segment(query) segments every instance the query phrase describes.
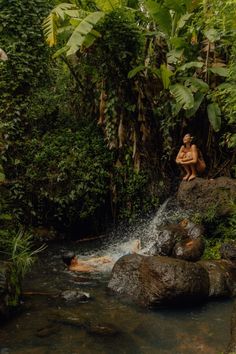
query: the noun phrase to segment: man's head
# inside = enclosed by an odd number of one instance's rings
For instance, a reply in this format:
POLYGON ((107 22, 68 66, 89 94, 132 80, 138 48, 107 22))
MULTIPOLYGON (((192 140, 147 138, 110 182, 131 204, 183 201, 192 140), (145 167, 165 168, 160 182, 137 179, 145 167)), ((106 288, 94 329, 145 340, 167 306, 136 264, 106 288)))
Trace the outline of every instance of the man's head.
POLYGON ((63 254, 62 257, 64 263, 68 266, 70 266, 73 260, 76 259, 75 253, 73 252, 67 252, 63 254))

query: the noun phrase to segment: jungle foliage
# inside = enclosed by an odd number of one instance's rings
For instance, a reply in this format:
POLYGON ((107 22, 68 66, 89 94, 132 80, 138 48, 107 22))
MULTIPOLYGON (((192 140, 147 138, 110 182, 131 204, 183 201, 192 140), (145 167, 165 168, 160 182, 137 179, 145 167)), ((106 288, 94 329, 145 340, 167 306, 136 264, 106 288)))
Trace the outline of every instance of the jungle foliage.
POLYGON ((236 140, 235 121, 236 101, 235 66, 236 40, 235 0, 196 1, 184 0, 147 0, 143 1, 99 0, 82 1, 72 0, 68 2, 43 0, 2 0, 0 4, 0 47, 6 51, 9 60, 0 62, 0 135, 1 143, 0 180, 7 185, 13 213, 18 222, 30 225, 53 225, 61 229, 91 227, 99 233, 109 222, 124 218, 130 220, 156 207, 171 191, 174 176, 178 174, 174 161, 184 133, 189 132, 194 135, 207 163, 207 176, 212 177, 227 175, 235 177, 235 154, 236 140))

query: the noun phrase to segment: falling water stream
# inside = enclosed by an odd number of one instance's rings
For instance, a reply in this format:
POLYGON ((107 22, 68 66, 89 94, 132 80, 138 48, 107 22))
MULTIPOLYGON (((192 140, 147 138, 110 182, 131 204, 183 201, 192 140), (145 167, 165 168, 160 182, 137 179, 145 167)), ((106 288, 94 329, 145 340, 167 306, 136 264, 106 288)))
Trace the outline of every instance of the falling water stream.
POLYGON ((230 332, 230 319, 232 307, 232 300, 210 301, 199 306, 178 309, 174 308, 159 308, 155 310, 151 310, 140 308, 126 300, 120 299, 106 289, 110 274, 110 267, 103 269, 99 272, 88 274, 69 272, 65 267, 60 257, 66 250, 73 250, 82 258, 107 254, 112 257, 114 261, 127 252, 134 239, 141 240, 142 248, 141 253, 145 253, 155 240, 155 232, 163 223, 176 222, 187 216, 181 209, 172 206, 168 200, 151 220, 144 221, 132 229, 125 227, 113 231, 108 238, 109 242, 98 240, 96 246, 93 240, 93 248, 87 246, 83 243, 52 244, 40 256, 24 283, 24 295, 21 309, 17 316, 0 328, 0 354, 121 354, 219 354, 223 352, 229 340, 230 332), (74 300, 70 301, 63 299, 59 294, 64 291, 77 289, 90 294, 90 299, 82 301, 74 300))

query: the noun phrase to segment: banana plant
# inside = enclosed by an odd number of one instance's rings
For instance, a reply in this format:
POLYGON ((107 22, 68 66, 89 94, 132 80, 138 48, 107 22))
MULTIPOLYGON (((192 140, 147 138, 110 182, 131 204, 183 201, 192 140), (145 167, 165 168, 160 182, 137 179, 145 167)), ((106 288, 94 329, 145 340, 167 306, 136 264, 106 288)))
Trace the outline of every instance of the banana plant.
POLYGON ((123 6, 122 0, 95 0, 96 11, 90 11, 87 6, 83 7, 78 5, 73 1, 66 3, 61 3, 51 10, 50 14, 46 18, 43 23, 43 28, 46 41, 50 47, 56 46, 59 35, 63 38, 65 45, 60 48, 54 55, 54 58, 66 53, 67 56, 75 54, 79 50, 90 47, 98 37, 102 36, 95 28, 98 23, 102 20, 106 14, 115 9, 123 6))
MULTIPOLYGON (((185 50, 187 46, 186 39, 182 33, 187 34, 183 30, 186 25, 188 25, 195 9, 200 5, 201 1, 181 0, 147 0, 143 3, 149 16, 155 23, 157 30, 154 34, 165 39, 168 50, 166 54, 165 62, 161 64, 159 68, 153 67, 147 67, 147 65, 141 65, 131 70, 128 77, 132 77, 141 72, 150 72, 151 75, 158 76, 162 83, 164 89, 168 89, 176 102, 174 115, 178 114, 181 108, 185 110, 186 117, 189 118, 196 114, 197 111, 205 99, 210 97, 211 89, 209 83, 211 74, 224 78, 228 76, 228 70, 222 62, 214 57, 214 62, 209 62, 209 53, 207 53, 205 63, 202 59, 192 62, 186 62, 185 54, 185 50), (198 72, 202 73, 198 78, 198 72), (204 78, 202 78, 204 71, 205 73, 204 78)), ((219 131, 221 126, 221 113, 219 105, 215 102, 209 102, 207 108, 208 119, 214 131, 219 131)), ((205 45, 208 51, 214 46, 219 37, 219 33, 214 28, 209 28, 205 33, 206 42, 205 45)), ((192 33, 191 43, 194 35, 194 34, 192 33)))

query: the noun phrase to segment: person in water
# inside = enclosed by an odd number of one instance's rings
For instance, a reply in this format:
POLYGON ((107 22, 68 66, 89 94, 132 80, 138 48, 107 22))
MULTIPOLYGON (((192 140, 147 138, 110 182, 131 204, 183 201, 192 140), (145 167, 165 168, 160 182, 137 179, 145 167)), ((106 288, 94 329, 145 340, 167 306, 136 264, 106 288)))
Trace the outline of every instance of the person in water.
POLYGON ((198 173, 202 173, 205 169, 206 166, 201 154, 201 153, 195 144, 192 144, 192 140, 193 138, 188 132, 183 138, 183 144, 180 149, 176 158, 176 163, 181 165, 181 166, 184 170, 186 174, 183 178, 184 181, 190 181, 196 178, 197 174, 198 173))
MULTIPOLYGON (((85 272, 92 272, 97 271, 102 268, 103 265, 108 265, 113 266, 113 265, 115 261, 113 258, 108 256, 94 257, 84 260, 79 260, 73 252, 68 252, 70 253, 63 254, 62 258, 64 262, 67 266, 70 271, 85 272)), ((139 252, 137 251, 141 249, 141 245, 140 240, 134 240, 131 245, 131 250, 127 250, 127 254, 130 253, 134 253, 139 252)))

